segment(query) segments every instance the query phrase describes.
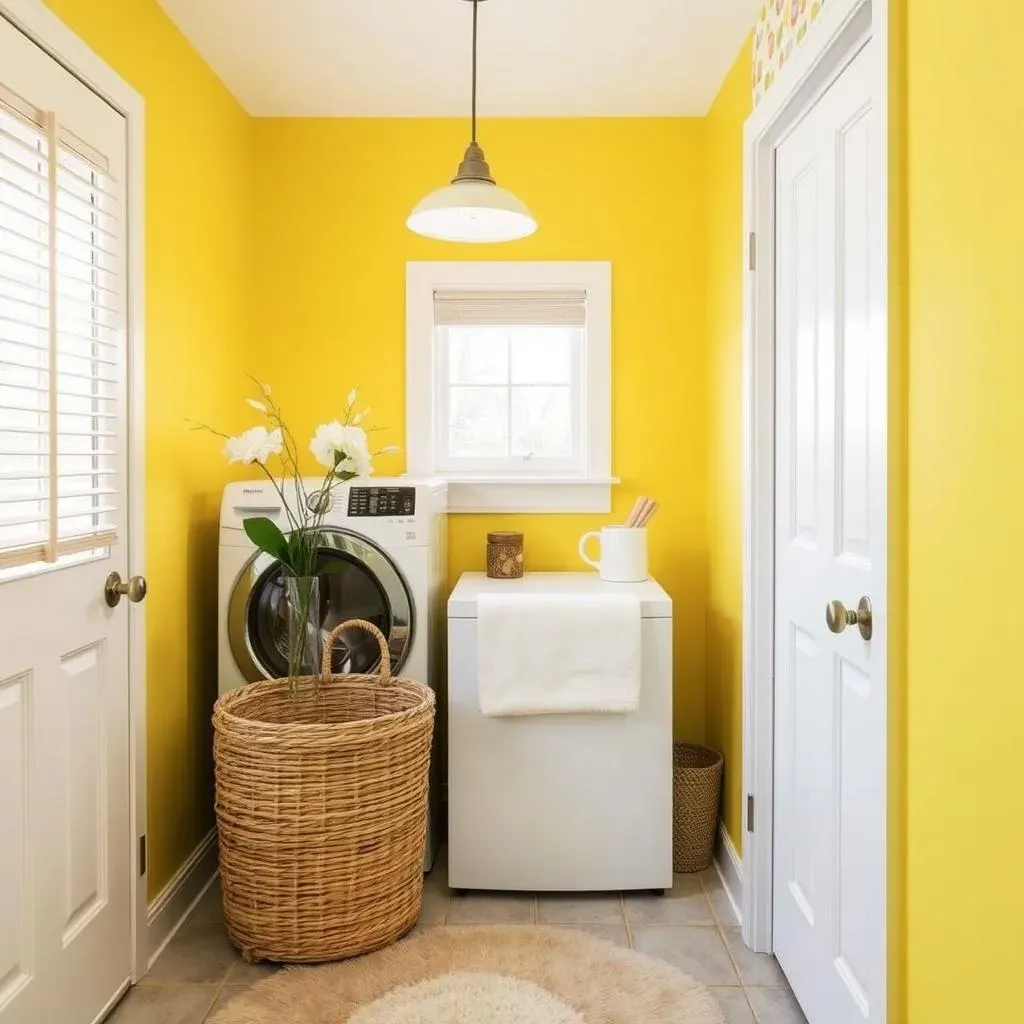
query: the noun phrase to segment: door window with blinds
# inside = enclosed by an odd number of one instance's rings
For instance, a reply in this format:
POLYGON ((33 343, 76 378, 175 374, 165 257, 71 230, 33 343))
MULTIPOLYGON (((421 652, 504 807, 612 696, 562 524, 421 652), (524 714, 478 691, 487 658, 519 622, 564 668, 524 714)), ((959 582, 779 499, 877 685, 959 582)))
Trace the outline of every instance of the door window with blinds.
POLYGON ((449 508, 454 511, 606 511, 610 503, 611 313, 611 265, 604 262, 412 262, 407 265, 406 311, 407 315, 406 385, 407 465, 409 472, 444 476, 449 482, 449 508))
POLYGON ((124 258, 117 186, 103 155, 61 125, 59 112, 39 111, 0 85, 0 570, 46 565, 106 549, 116 540, 119 519, 117 470, 125 454, 120 450, 125 354, 124 315, 119 277, 124 258))

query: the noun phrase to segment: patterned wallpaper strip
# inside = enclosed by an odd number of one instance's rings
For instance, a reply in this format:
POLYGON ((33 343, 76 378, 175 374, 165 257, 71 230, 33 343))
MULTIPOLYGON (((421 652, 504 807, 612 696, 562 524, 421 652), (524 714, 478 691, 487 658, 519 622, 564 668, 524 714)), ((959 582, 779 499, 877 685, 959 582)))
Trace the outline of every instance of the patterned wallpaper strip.
POLYGON ((781 69, 791 57, 795 47, 803 42, 810 28, 817 20, 827 0, 769 0, 761 8, 757 24, 753 36, 753 69, 752 73, 753 101, 755 106, 774 83, 781 69))

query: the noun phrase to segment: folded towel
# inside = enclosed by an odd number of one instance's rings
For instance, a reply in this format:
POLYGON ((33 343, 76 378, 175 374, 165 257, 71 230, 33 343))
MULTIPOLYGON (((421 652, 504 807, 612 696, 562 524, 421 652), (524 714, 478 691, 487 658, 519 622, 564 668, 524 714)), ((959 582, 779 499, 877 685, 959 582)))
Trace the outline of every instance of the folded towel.
POLYGON ((478 607, 478 684, 480 708, 483 715, 500 716, 594 712, 634 712, 639 704, 641 657, 641 627, 640 604, 635 594, 536 594, 510 592, 480 595, 478 607))

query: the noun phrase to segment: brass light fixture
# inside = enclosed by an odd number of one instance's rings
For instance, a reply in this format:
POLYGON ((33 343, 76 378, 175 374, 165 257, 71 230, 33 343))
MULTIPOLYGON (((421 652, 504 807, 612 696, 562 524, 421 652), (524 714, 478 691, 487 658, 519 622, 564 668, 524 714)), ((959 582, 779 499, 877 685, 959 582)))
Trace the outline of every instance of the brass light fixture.
POLYGON ((513 194, 496 184, 482 149, 477 142, 476 117, 478 4, 484 0, 465 0, 473 4, 472 56, 472 137, 456 175, 450 184, 429 194, 414 209, 406 222, 409 229, 423 236, 446 241, 463 242, 498 242, 515 240, 533 234, 538 226, 524 203, 513 194))

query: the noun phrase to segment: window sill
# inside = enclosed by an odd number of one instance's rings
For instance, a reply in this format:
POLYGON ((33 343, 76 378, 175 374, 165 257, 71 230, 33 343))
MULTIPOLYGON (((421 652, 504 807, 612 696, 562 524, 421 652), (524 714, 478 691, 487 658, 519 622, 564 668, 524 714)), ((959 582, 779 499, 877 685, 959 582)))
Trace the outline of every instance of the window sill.
POLYGON ((611 487, 619 482, 619 478, 611 477, 493 476, 463 476, 442 474, 448 481, 448 513, 607 513, 611 512, 611 487))

